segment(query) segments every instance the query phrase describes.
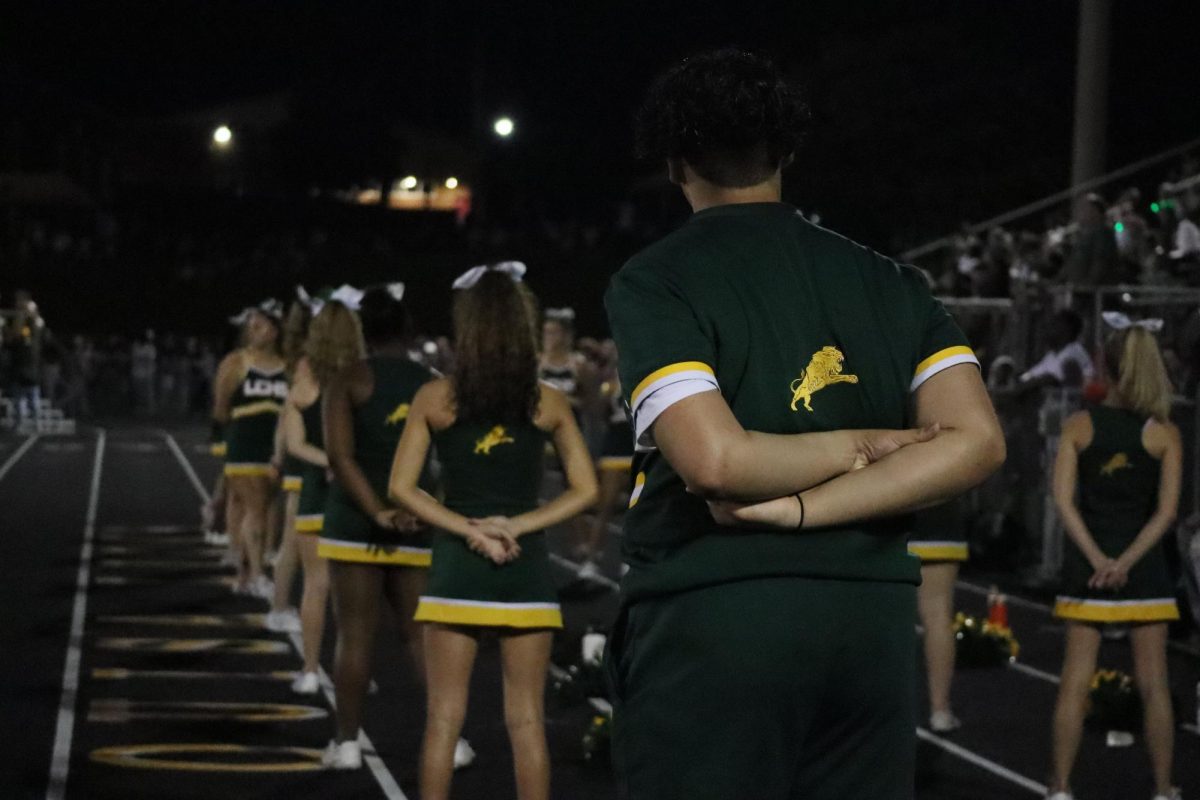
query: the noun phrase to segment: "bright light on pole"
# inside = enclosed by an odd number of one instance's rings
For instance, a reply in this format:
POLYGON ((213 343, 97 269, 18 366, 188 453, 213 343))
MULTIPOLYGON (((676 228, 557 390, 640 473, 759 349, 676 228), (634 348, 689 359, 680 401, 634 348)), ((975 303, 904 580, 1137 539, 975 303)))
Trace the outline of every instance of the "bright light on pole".
POLYGON ((513 120, 508 117, 501 117, 494 121, 493 129, 496 134, 502 138, 507 138, 513 134, 515 126, 513 120))
POLYGON ((455 189, 459 186, 459 182, 457 178, 453 177, 448 177, 444 184, 445 188, 452 190, 455 189))
POLYGON ((416 188, 418 184, 418 179, 414 176, 410 175, 402 179, 401 184, 401 188, 405 190, 412 190, 416 188))
POLYGON ((232 130, 226 125, 221 125, 213 131, 212 138, 214 145, 222 149, 227 148, 232 143, 232 130))

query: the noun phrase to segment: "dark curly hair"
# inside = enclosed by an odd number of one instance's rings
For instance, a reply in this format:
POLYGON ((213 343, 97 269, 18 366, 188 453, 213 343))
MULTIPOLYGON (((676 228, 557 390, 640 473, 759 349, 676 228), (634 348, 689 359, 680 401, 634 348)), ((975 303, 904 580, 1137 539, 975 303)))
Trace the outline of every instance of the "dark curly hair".
POLYGON ((411 338, 412 322, 407 306, 393 297, 384 286, 374 286, 366 289, 360 305, 359 313, 364 338, 368 345, 378 346, 394 342, 402 342, 411 338))
POLYGON ((693 55, 659 76, 652 84, 635 121, 637 156, 647 159, 681 158, 703 179, 723 187, 743 187, 761 183, 782 166, 800 145, 809 121, 808 107, 799 88, 788 82, 774 64, 764 56, 734 48, 724 48, 693 55))
POLYGON ((451 377, 458 421, 515 424, 530 421, 536 413, 539 398, 538 373, 539 310, 536 298, 525 285, 500 272, 488 271, 472 288, 455 291, 452 312, 455 336, 456 364, 451 377))

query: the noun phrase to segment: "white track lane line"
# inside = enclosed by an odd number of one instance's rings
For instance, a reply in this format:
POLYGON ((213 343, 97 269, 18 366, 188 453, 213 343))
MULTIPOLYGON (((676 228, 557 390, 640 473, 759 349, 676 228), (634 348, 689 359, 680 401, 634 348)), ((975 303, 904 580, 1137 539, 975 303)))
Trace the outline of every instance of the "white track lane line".
POLYGON ((1044 798, 1048 791, 1046 786, 1011 770, 946 739, 936 735, 919 726, 916 730, 918 738, 927 742, 945 751, 1025 789, 1032 793, 1044 798))
MULTIPOLYGON (((364 729, 359 732, 359 740, 363 750, 363 759, 370 770, 384 795, 389 800, 408 800, 393 775, 378 755, 375 747, 364 729)), ((196 472, 173 437, 169 432, 161 431, 169 447, 203 502, 211 502, 211 496, 200 480, 196 472)), ((336 703, 331 680, 324 668, 319 666, 319 676, 323 693, 331 708, 336 710, 336 703)), ((297 655, 303 659, 302 641, 299 634, 290 634, 289 639, 297 655)))
MULTIPOLYGON (((1048 615, 1053 615, 1053 608, 1046 604, 1033 601, 1020 597, 1006 594, 1006 599, 1008 603, 1014 606, 1036 611, 1048 615)), ((959 579, 955 584, 956 588, 985 597, 990 593, 990 588, 959 579)), ((1167 647, 1176 651, 1200 658, 1200 649, 1185 643, 1168 639, 1167 647)))
POLYGON ((0 467, 0 480, 2 480, 28 450, 36 443, 39 438, 40 434, 33 434, 26 439, 22 444, 0 467))
POLYGON ((69 772, 82 651, 83 637, 92 554, 106 436, 104 429, 97 429, 96 445, 76 587, 70 631, 64 667, 61 697, 58 714, 46 796, 47 800, 60 800, 64 797, 69 772))

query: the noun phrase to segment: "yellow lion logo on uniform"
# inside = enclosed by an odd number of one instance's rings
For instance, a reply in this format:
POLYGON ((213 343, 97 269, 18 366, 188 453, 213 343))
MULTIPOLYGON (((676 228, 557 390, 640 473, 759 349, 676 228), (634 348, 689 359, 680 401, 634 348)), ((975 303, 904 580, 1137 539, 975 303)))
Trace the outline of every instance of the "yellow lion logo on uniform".
POLYGON ((491 449, 501 444, 512 443, 516 440, 508 436, 505 427, 497 425, 481 439, 476 442, 474 453, 477 454, 490 455, 491 449))
POLYGON ((812 356, 811 360, 801 376, 791 383, 793 398, 790 406, 792 411, 798 411, 797 404, 802 401, 806 410, 812 413, 811 398, 817 392, 835 383, 858 383, 858 376, 850 374, 842 375, 844 356, 836 347, 826 346, 812 356))
POLYGON ((407 403, 400 403, 391 414, 390 413, 384 422, 388 425, 394 425, 398 424, 402 421, 406 420, 410 410, 410 405, 407 403))
POLYGON ((1107 477, 1112 477, 1118 469, 1131 468, 1134 467, 1125 453, 1120 452, 1113 455, 1100 470, 1101 475, 1107 477))

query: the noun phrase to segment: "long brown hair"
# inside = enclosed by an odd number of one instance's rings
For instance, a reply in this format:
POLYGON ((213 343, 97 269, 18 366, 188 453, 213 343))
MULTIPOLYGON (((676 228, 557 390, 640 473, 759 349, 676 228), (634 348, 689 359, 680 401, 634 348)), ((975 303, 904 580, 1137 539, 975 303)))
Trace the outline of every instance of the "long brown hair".
POLYGON ((309 305, 297 299, 293 302, 284 319, 282 327, 282 338, 281 353, 286 363, 288 374, 292 373, 298 360, 303 354, 309 327, 312 319, 312 313, 309 305))
POLYGON ((1135 325, 1112 333, 1105 342, 1104 352, 1106 367, 1110 377, 1116 383, 1110 388, 1121 406, 1162 422, 1169 421, 1173 390, 1154 334, 1135 325))
POLYGON ((358 315, 338 301, 329 301, 312 320, 304 349, 304 353, 319 385, 324 386, 338 371, 365 356, 365 347, 358 315))
POLYGON ((456 365, 451 376, 458 420, 510 424, 529 421, 536 412, 539 396, 537 373, 538 369, 539 313, 536 297, 525 285, 502 273, 489 271, 471 288, 456 291, 453 303, 453 321, 455 333, 456 365))

